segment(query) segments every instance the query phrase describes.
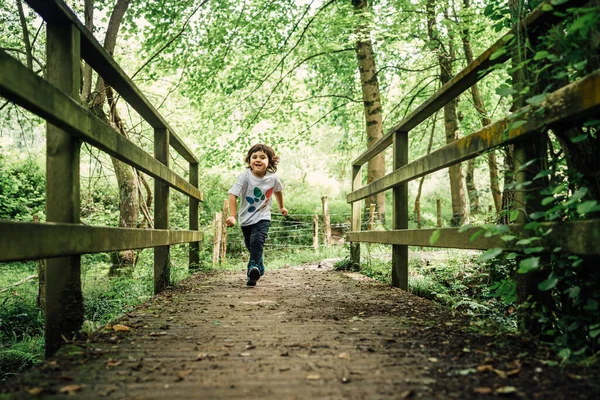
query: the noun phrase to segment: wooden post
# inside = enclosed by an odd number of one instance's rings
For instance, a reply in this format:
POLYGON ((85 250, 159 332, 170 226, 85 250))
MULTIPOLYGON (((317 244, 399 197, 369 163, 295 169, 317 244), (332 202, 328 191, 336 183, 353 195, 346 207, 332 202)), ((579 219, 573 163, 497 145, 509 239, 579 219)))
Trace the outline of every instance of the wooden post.
MULTIPOLYGON (((400 288, 406 290, 408 289, 408 245, 392 245, 392 285, 400 288)), ((393 222, 392 220, 393 229, 408 229, 408 181, 397 186, 393 190, 393 222)), ((393 168, 396 170, 408 164, 408 132, 395 132, 393 138, 393 168)))
MULTIPOLYGON (((199 200, 191 197, 189 199, 189 230, 199 230, 199 225, 198 219, 199 215, 199 200)), ((191 242, 189 245, 189 270, 194 271, 199 269, 199 258, 200 242, 191 242)), ((198 187, 199 183, 199 168, 197 163, 189 163, 189 181, 194 187, 198 187)))
MULTIPOLYGON (((45 311, 46 293, 46 285, 45 281, 46 267, 46 259, 41 259, 37 261, 38 267, 38 288, 37 305, 41 310, 45 311)), ((33 219, 33 223, 39 223, 39 216, 35 215, 34 214, 33 219)))
MULTIPOLYGON (((351 230, 358 233, 361 229, 361 201, 354 201, 351 206, 351 230)), ((350 257, 351 269, 356 270, 360 270, 360 242, 350 242, 350 257)), ((361 166, 353 166, 352 175, 352 192, 360 188, 362 183, 361 166)))
MULTIPOLYGON (((64 338, 71 339, 79 330, 83 322, 84 311, 80 268, 80 255, 47 259, 45 280, 46 284, 45 356, 52 356, 60 347, 64 338)), ((53 125, 47 123, 46 158, 46 213, 48 222, 71 223, 80 224, 80 188, 79 175, 80 153, 80 141, 53 125)), ((77 102, 79 98, 80 70, 80 32, 69 24, 47 22, 47 60, 46 75, 49 82, 69 95, 77 102)))
POLYGON ((421 213, 420 201, 415 204, 415 209, 417 224, 417 229, 421 229, 422 228, 421 213))
MULTIPOLYGON (((169 246, 160 246, 154 248, 154 293, 157 294, 163 291, 170 284, 170 250, 169 246)), ((155 178, 154 184, 155 192, 154 225, 155 229, 169 229, 169 186, 155 178)), ((156 159, 169 167, 169 130, 156 128, 154 132, 154 154, 156 159)))
POLYGON ((225 262, 226 258, 227 242, 227 233, 226 220, 229 214, 229 204, 228 199, 225 199, 223 203, 223 207, 221 225, 223 226, 221 227, 222 233, 221 238, 220 261, 221 266, 225 262))
POLYGON ((315 214, 313 216, 313 226, 314 224, 313 233, 313 247, 315 251, 318 251, 319 247, 318 238, 318 216, 319 215, 315 214))
POLYGON ((324 220, 324 242, 325 246, 329 246, 331 243, 331 230, 330 217, 328 203, 328 197, 324 195, 321 199, 322 201, 324 220))
POLYGON ((441 208, 441 201, 440 199, 436 199, 437 217, 436 227, 442 227, 442 218, 441 213, 442 215, 441 208))
POLYGON ((373 230, 374 220, 374 219, 376 204, 370 204, 369 213, 368 226, 367 230, 373 230))
POLYGON ((221 248, 222 230, 222 213, 218 211, 215 215, 215 219, 214 223, 215 227, 214 241, 213 254, 213 266, 217 265, 219 261, 219 257, 221 248))

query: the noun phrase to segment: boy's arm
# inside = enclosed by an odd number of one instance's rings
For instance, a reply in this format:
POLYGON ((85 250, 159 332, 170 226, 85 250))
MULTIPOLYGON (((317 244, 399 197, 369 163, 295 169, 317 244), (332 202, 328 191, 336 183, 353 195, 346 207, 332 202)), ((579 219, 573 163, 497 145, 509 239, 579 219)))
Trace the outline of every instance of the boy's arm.
POLYGON ((236 222, 237 210, 237 196, 233 195, 234 194, 229 194, 229 209, 230 215, 226 220, 226 224, 229 228, 230 227, 234 226, 236 222))
POLYGON ((288 211, 284 206, 283 192, 281 191, 279 192, 274 192, 274 195, 279 206, 281 212, 283 216, 287 216, 288 215, 288 211))

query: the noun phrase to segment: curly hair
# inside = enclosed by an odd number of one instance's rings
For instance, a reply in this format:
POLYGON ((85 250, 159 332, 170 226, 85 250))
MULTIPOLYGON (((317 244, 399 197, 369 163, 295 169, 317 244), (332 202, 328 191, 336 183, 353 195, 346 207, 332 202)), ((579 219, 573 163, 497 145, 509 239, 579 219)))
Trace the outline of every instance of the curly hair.
POLYGON ((249 150, 245 158, 245 163, 247 164, 247 168, 251 168, 250 165, 250 159, 253 153, 260 151, 264 152, 267 156, 269 161, 269 165, 266 170, 273 173, 277 171, 277 165, 280 159, 280 157, 276 155, 274 150, 270 146, 263 144, 254 144, 249 150))

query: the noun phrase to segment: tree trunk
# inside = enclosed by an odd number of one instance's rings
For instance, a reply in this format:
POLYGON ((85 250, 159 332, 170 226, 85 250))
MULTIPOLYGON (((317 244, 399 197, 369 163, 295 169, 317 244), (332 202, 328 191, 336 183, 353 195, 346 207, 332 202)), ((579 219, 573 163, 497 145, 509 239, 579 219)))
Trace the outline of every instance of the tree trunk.
POLYGON ((33 70, 33 57, 32 48, 27 25, 27 21, 23 9, 22 0, 17 0, 17 5, 20 22, 23 34, 23 40, 25 45, 26 57, 26 64, 28 69, 33 70))
MULTIPOLYGON (((414 212, 416 216, 418 229, 422 229, 421 216, 420 198, 421 198, 423 183, 424 185, 425 176, 420 178, 417 194, 415 198, 414 208, 414 212)), ((436 124, 438 116, 438 113, 436 112, 433 118, 431 130, 426 154, 429 155, 431 151, 434 137, 436 124)))
MULTIPOLYGON (((372 43, 370 36, 370 32, 365 24, 357 29, 359 37, 355 45, 355 49, 360 75, 366 124, 367 144, 367 148, 371 147, 373 144, 383 136, 382 111, 377 73, 372 43)), ((383 153, 373 158, 368 162, 367 184, 385 176, 385 157, 383 153)), ((366 199, 365 204, 367 206, 372 203, 377 205, 377 210, 380 221, 385 222, 385 193, 380 193, 366 199)), ((368 0, 351 0, 356 12, 361 13, 366 12, 369 6, 368 0)))
MULTIPOLYGON (((83 68, 82 78, 82 82, 81 99, 83 103, 87 103, 90 99, 91 90, 92 82, 92 70, 91 66, 86 62, 83 68)), ((94 27, 93 22, 94 0, 85 0, 84 7, 84 11, 85 25, 88 30, 92 33, 94 27)))
MULTIPOLYGON (((135 170, 130 166, 116 159, 111 157, 119 188, 120 209, 119 226, 124 227, 137 227, 140 206, 139 201, 138 182, 135 170)), ((110 120, 117 131, 126 137, 124 125, 118 116, 113 96, 108 96, 112 91, 106 87, 103 79, 99 76, 96 83, 95 91, 90 100, 90 106, 96 114, 105 120, 109 120, 102 109, 107 99, 110 107, 110 120)), ((113 9, 108 25, 104 43, 105 50, 112 55, 115 49, 118 32, 124 15, 130 3, 130 0, 118 0, 113 9)), ((136 260, 134 250, 126 250, 111 254, 111 267, 108 275, 120 274, 125 267, 131 272, 136 260)), ((88 21, 88 13, 93 7, 93 0, 86 0, 86 25, 88 21)))
MULTIPOLYGON (((496 211, 496 213, 499 213, 501 209, 501 194, 499 184, 498 168, 497 163, 495 149, 487 153, 488 161, 491 193, 496 211)), ((478 88, 478 84, 476 82, 471 88, 471 92, 473 100, 474 106, 481 120, 482 128, 492 123, 491 122, 484 105, 483 100, 478 88)), ((462 33, 462 42, 467 64, 472 63, 474 59, 470 42, 470 34, 469 29, 465 27, 462 33)), ((468 10, 470 6, 470 0, 464 0, 464 9, 468 10)), ((472 160, 471 160, 467 170, 469 171, 475 169, 472 160)), ((473 205, 471 202, 471 212, 473 212, 473 205)), ((471 192, 469 189, 469 196, 471 196, 471 192)))
MULTIPOLYGON (((444 43, 441 41, 435 28, 435 4, 434 0, 427 0, 426 6, 427 12, 427 27, 428 33, 432 47, 436 49, 438 60, 440 67, 440 81, 442 85, 448 82, 452 77, 452 61, 454 57, 454 49, 451 34, 447 43, 448 51, 444 47, 444 43)), ((467 219, 465 196, 465 192, 461 167, 461 162, 449 167, 450 186, 452 205, 452 213, 451 226, 457 226, 463 225, 467 219)), ((444 108, 444 117, 446 137, 446 143, 449 144, 458 139, 458 128, 456 110, 457 99, 452 99, 444 108)))
POLYGON ((470 211, 471 214, 475 214, 479 213, 480 209, 480 204, 478 191, 475 182, 475 159, 470 159, 467 163, 465 178, 466 187, 469 201, 470 211))

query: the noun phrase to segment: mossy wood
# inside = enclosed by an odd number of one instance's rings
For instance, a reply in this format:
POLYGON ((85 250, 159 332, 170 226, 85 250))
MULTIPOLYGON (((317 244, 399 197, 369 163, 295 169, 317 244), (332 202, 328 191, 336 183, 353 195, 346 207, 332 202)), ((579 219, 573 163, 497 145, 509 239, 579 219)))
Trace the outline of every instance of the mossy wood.
MULTIPOLYGON (((186 243, 200 242, 203 237, 202 232, 189 230, 138 229, 132 228, 102 227, 63 223, 42 223, 0 222, 0 262, 29 260, 91 253, 108 252, 130 249, 137 249, 186 243)), ((59 276, 64 277, 64 270, 66 266, 62 265, 59 276)))
POLYGON ((541 114, 536 111, 540 108, 528 106, 513 114, 518 117, 509 117, 496 122, 436 150, 396 170, 382 178, 347 195, 347 202, 354 202, 455 164, 475 157, 491 149, 517 141, 538 133, 544 127, 549 127, 553 124, 591 115, 600 111, 600 71, 596 71, 582 79, 555 91, 547 96, 539 107, 545 111, 541 114), (523 124, 513 129, 509 127, 519 121, 523 121, 523 124))
POLYGON ((198 163, 197 159, 191 151, 185 144, 174 132, 160 114, 108 53, 63 1, 57 0, 25 0, 45 21, 66 24, 72 24, 81 34, 81 57, 111 86, 155 129, 168 129, 171 133, 171 146, 190 163, 198 163))
MULTIPOLYGON (((451 100, 459 95, 491 72, 494 65, 502 64, 509 59, 510 55, 509 51, 499 55, 498 51, 502 50, 516 34, 514 29, 501 38, 443 86, 433 95, 399 123, 392 128, 366 151, 353 161, 352 165, 361 166, 392 145, 394 132, 409 131, 438 111, 451 100)), ((559 20, 559 14, 568 8, 584 5, 589 1, 582 0, 571 0, 559 5, 551 5, 551 11, 542 11, 551 2, 547 1, 541 4, 521 21, 518 30, 522 32, 526 32, 538 26, 549 25, 559 20)))
MULTIPOLYGON (((376 243, 399 245, 483 250, 491 248, 500 248, 510 250, 515 248, 513 242, 503 242, 499 235, 486 236, 482 231, 483 227, 471 227, 461 232, 459 228, 390 230, 386 231, 373 231, 347 232, 347 239, 353 242, 376 243), (432 243, 432 237, 437 230, 439 237, 432 243), (479 234, 472 241, 471 237, 475 234, 479 234)), ((548 236, 536 243, 544 247, 546 252, 551 252, 559 247, 561 252, 567 252, 582 255, 595 255, 600 254, 600 220, 588 220, 553 223, 541 223, 540 227, 545 231, 552 229, 548 236)), ((521 234, 526 235, 528 231, 524 230, 522 225, 508 225, 512 234, 521 234)))
POLYGON ((0 94, 4 97, 29 110, 76 137, 91 144, 100 149, 157 179, 167 182, 170 186, 186 195, 202 200, 202 193, 195 187, 161 163, 156 160, 149 154, 122 136, 111 127, 67 95, 50 84, 4 52, 0 49, 0 94))

